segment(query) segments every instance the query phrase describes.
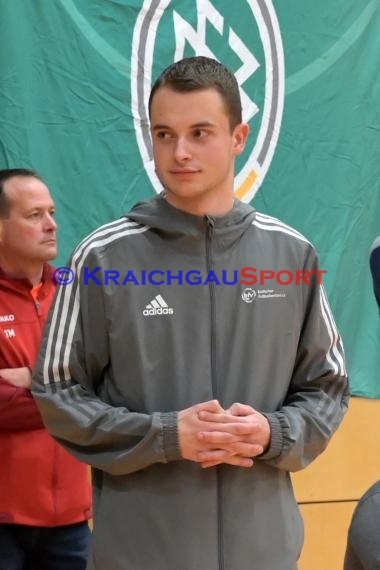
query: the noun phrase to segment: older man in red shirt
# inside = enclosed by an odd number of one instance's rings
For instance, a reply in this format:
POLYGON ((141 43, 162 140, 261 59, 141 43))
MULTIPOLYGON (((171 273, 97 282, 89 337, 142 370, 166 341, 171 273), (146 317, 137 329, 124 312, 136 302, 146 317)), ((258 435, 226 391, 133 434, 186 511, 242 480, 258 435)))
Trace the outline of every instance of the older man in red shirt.
POLYGON ((47 187, 35 172, 24 169, 0 170, 0 466, 0 568, 4 570, 84 570, 86 563, 90 536, 88 521, 91 515, 91 493, 86 466, 67 453, 47 432, 30 391, 32 370, 38 352, 42 331, 56 287, 53 277, 54 270, 47 262, 57 256, 55 211, 54 204, 47 187))

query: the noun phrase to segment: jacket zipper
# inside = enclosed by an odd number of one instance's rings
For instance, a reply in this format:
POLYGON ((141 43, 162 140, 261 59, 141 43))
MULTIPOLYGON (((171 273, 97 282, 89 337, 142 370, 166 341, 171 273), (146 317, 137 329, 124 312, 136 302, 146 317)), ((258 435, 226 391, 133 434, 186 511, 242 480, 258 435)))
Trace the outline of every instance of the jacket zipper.
MULTIPOLYGON (((215 284, 213 281, 209 281, 210 304, 211 324, 211 377, 213 398, 218 399, 219 394, 216 371, 216 313, 215 290, 215 284)), ((211 216, 206 216, 207 229, 206 238, 206 264, 208 273, 213 270, 212 244, 214 228, 214 220, 211 216)))
MULTIPOLYGON (((58 507, 57 503, 58 499, 58 493, 57 489, 58 485, 58 447, 55 445, 53 454, 52 477, 52 495, 53 511, 55 519, 57 520, 58 512, 58 507)), ((39 320, 41 327, 41 319, 42 313, 41 308, 41 304, 37 296, 34 300, 36 310, 39 320)))
POLYGON ((58 520, 58 478, 59 466, 58 464, 59 460, 58 451, 58 447, 56 444, 54 447, 53 459, 52 482, 52 493, 53 509, 54 515, 56 520, 58 520))
MULTIPOLYGON (((209 281, 210 305, 211 326, 210 330, 211 370, 211 377, 213 398, 219 399, 219 390, 217 376, 216 349, 216 307, 215 284, 213 281, 209 281)), ((217 492, 218 514, 218 564, 219 570, 224 570, 223 544, 223 505, 222 472, 219 466, 217 466, 217 492)), ((213 260, 212 249, 214 229, 215 219, 210 216, 206 216, 207 229, 206 234, 206 260, 207 272, 213 271, 213 260)))

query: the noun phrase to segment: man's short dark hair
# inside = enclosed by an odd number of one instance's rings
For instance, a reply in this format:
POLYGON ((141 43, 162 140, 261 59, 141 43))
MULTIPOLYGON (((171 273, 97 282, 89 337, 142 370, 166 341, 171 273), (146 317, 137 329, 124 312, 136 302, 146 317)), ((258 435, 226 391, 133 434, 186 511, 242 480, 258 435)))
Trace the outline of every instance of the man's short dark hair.
POLYGON ((14 177, 23 177, 27 178, 32 177, 42 181, 39 175, 34 171, 30 169, 20 168, 15 168, 11 169, 6 169, 0 170, 0 218, 4 218, 8 217, 10 209, 9 203, 4 190, 4 185, 6 181, 14 177))
POLYGON ((149 114, 150 114, 153 97, 157 90, 162 87, 167 87, 177 92, 188 92, 200 90, 213 89, 217 91, 222 97, 230 123, 231 131, 242 122, 242 113, 240 93, 237 81, 234 75, 227 67, 215 60, 204 56, 198 56, 194 57, 186 58, 174 63, 165 69, 156 80, 152 88, 149 99, 149 114))

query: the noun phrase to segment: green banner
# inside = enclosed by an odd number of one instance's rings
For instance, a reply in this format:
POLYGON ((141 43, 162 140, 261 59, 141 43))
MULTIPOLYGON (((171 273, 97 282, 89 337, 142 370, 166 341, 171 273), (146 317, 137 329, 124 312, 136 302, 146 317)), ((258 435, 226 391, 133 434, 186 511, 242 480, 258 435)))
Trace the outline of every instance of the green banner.
POLYGON ((297 228, 315 244, 320 254, 322 268, 327 270, 325 283, 346 350, 353 394, 380 398, 380 321, 370 279, 367 251, 380 230, 380 81, 380 0, 339 0, 329 3, 257 0, 154 0, 144 1, 118 0, 0 0, 0 167, 33 167, 47 182, 57 203, 60 253, 58 261, 62 266, 76 243, 97 226, 126 212, 135 202, 160 190, 154 171, 146 105, 152 81, 165 66, 182 57, 201 53, 218 59, 234 70, 240 86, 245 117, 251 128, 250 142, 237 163, 235 186, 237 197, 297 228))

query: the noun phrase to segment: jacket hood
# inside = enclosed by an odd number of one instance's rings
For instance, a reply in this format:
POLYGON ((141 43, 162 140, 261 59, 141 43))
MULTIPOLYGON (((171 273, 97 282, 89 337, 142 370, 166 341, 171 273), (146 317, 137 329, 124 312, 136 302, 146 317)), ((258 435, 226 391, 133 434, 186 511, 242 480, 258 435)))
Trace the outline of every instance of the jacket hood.
POLYGON ((238 238, 252 223, 255 217, 255 209, 251 206, 235 199, 231 210, 226 214, 222 216, 197 216, 178 209, 168 203, 162 193, 152 199, 137 203, 127 215, 128 218, 138 223, 145 225, 174 238, 183 236, 192 237, 195 239, 203 239, 205 234, 205 227, 213 225, 215 238, 221 239, 225 238, 229 241, 238 238))

